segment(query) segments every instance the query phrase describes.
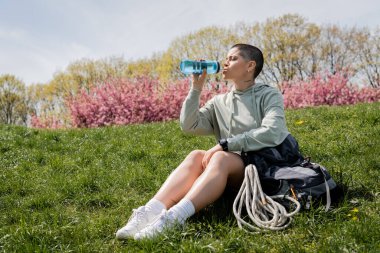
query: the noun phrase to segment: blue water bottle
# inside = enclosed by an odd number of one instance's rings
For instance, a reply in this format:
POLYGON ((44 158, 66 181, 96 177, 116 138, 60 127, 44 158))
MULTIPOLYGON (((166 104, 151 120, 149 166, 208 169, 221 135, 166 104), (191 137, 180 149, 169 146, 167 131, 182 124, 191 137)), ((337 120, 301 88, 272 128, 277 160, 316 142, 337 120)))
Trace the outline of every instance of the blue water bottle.
POLYGON ((182 60, 180 64, 180 69, 182 73, 187 74, 200 74, 204 71, 202 70, 206 68, 207 74, 214 74, 218 73, 220 69, 220 65, 218 61, 199 61, 189 60, 185 59, 187 60, 182 60))

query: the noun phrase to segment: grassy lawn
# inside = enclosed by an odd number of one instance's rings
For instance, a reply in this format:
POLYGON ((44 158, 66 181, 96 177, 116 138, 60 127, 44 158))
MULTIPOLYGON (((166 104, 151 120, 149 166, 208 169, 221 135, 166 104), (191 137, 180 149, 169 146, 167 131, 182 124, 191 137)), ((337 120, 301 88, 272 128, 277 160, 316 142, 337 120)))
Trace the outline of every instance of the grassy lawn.
POLYGON ((129 240, 122 242, 115 240, 114 234, 118 228, 125 224, 133 208, 143 204, 151 198, 169 174, 192 149, 208 149, 215 144, 213 137, 201 137, 186 135, 181 132, 178 121, 160 123, 91 129, 49 130, 38 130, 21 127, 0 125, 0 251, 5 252, 380 252, 380 103, 350 106, 324 107, 286 111, 289 130, 297 139, 303 153, 328 168, 334 179, 346 187, 346 196, 343 202, 326 214, 322 207, 298 214, 290 227, 284 231, 258 234, 248 234, 238 228, 228 201, 220 201, 189 219, 184 229, 178 229, 152 240, 137 241, 129 240))

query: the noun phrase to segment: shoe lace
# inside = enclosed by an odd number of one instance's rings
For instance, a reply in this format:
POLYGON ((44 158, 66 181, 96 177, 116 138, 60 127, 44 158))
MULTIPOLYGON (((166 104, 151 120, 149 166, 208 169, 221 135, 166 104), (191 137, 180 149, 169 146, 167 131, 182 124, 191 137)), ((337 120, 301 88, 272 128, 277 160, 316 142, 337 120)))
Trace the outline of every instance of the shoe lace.
POLYGON ((163 227, 167 226, 169 221, 169 223, 171 223, 175 222, 175 218, 174 218, 173 214, 167 211, 166 210, 163 214, 158 217, 157 221, 152 223, 151 225, 158 224, 160 224, 157 226, 163 227))
POLYGON ((136 223, 140 223, 143 216, 145 212, 145 210, 137 209, 133 209, 133 212, 130 218, 129 217, 128 224, 129 222, 136 223))
POLYGON ((165 222, 168 218, 168 212, 164 212, 163 215, 160 216, 159 219, 160 222, 165 222))

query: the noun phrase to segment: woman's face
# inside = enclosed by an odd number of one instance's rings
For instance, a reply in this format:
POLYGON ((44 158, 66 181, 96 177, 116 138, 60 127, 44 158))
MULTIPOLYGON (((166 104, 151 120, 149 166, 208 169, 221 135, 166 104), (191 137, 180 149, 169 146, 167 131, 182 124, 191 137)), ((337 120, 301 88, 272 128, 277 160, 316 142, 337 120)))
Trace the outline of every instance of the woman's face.
POLYGON ((239 49, 237 48, 233 48, 229 50, 229 51, 223 65, 223 72, 222 70, 223 79, 228 80, 236 81, 243 80, 252 79, 253 72, 252 67, 252 61, 248 61, 242 57, 239 53, 239 49))

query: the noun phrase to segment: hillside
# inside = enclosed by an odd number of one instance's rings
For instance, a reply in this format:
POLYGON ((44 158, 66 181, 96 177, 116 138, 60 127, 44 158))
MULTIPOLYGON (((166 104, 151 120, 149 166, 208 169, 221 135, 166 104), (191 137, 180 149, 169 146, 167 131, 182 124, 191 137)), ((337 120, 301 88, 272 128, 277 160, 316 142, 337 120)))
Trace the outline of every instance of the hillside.
POLYGON ((151 241, 136 242, 132 240, 125 242, 116 241, 113 234, 125 223, 134 208, 145 203, 158 189, 170 172, 192 149, 208 149, 214 145, 214 138, 185 135, 180 131, 178 121, 159 123, 87 129, 39 130, 14 126, 0 125, 0 248, 1 252, 34 252, 38 251, 75 252, 176 252, 180 251, 189 252, 300 252, 376 252, 380 246, 380 189, 379 185, 380 171, 380 103, 350 106, 330 107, 326 106, 286 111, 289 130, 296 137, 305 156, 311 156, 313 160, 327 167, 335 179, 346 188, 346 199, 327 214, 320 208, 299 214, 290 228, 284 231, 252 235, 239 230, 233 214, 219 209, 227 204, 222 201, 191 218, 185 228, 151 241))

